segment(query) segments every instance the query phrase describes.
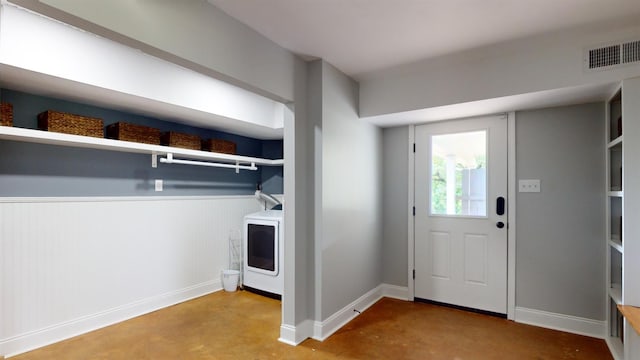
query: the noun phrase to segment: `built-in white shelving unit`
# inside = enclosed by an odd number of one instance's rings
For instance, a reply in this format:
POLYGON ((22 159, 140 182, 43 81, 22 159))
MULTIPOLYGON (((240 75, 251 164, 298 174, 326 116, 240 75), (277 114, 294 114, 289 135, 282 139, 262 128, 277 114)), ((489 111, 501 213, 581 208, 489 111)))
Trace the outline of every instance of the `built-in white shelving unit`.
POLYGON ((217 162, 237 166, 254 166, 258 165, 265 166, 281 166, 285 163, 283 159, 267 159, 237 155, 202 151, 185 149, 173 147, 99 138, 20 128, 0 126, 0 139, 45 144, 96 149, 121 152, 149 154, 154 158, 158 156, 166 156, 172 158, 178 158, 203 161, 204 162, 217 162))
POLYGON ((623 194, 619 199, 622 209, 622 229, 619 242, 620 246, 621 262, 621 304, 617 306, 620 318, 619 323, 623 329, 621 337, 623 344, 622 356, 617 358, 628 360, 640 359, 640 260, 640 220, 640 189, 638 181, 640 177, 640 162, 637 157, 640 152, 640 77, 622 80, 620 107, 621 115, 614 114, 617 98, 612 98, 610 111, 613 118, 617 116, 621 117, 622 130, 624 131, 624 140, 621 144, 619 150, 617 145, 610 147, 610 153, 613 159, 609 168, 611 173, 615 168, 616 156, 620 155, 620 165, 623 171, 617 170, 621 175, 620 184, 623 194))
POLYGON ((623 210, 624 193, 623 184, 623 157, 624 153, 623 145, 622 92, 621 86, 608 101, 606 107, 606 188, 607 200, 606 205, 607 261, 606 301, 607 305, 607 342, 615 359, 624 359, 624 333, 622 316, 618 309, 618 305, 623 303, 623 267, 624 253, 623 230, 624 223, 623 210))

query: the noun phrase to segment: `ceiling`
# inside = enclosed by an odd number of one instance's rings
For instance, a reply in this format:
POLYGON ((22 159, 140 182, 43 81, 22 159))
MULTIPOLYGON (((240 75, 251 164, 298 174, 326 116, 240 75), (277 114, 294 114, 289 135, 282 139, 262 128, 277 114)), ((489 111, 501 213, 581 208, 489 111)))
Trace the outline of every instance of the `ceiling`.
POLYGON ((214 0, 207 1, 283 47, 304 57, 322 58, 357 80, 361 75, 406 63, 547 32, 589 24, 610 21, 620 18, 640 18, 640 1, 635 0, 463 0, 214 0))
MULTIPOLYGON (((357 80, 373 72, 416 61, 561 29, 622 19, 635 23, 640 16, 640 1, 634 0, 345 0, 205 0, 287 49, 306 58, 322 58, 357 80)), ((97 89, 86 89, 74 83, 15 73, 3 67, 2 85, 25 91, 46 90, 48 96, 58 96, 101 106, 119 105, 118 109, 198 126, 212 127, 224 131, 260 138, 282 138, 282 130, 243 125, 231 119, 217 118, 214 126, 208 126, 213 120, 210 114, 97 89)), ((612 84, 598 84, 497 98, 368 117, 364 120, 383 127, 411 124, 520 110, 557 106, 602 100, 612 92, 612 84)))

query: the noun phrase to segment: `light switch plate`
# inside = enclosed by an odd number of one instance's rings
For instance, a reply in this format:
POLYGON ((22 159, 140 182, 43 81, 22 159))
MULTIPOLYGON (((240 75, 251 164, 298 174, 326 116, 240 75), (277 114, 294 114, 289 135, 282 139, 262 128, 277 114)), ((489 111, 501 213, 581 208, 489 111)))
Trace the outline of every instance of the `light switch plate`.
POLYGON ((519 181, 519 192, 529 192, 538 193, 541 191, 540 184, 540 180, 538 179, 522 179, 520 180, 519 181))
POLYGON ((157 192, 163 191, 163 180, 159 179, 156 179, 155 182, 155 191, 159 191, 157 192))

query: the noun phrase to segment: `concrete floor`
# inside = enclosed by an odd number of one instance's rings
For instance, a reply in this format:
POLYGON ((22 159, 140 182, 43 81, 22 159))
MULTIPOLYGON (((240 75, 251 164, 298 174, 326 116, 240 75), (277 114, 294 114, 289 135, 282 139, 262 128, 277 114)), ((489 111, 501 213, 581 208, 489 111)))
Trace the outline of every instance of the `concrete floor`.
POLYGON ((245 292, 226 293, 221 291, 33 351, 11 358, 17 360, 54 359, 324 359, 534 359, 612 359, 603 340, 525 325, 498 318, 421 303, 416 303, 384 298, 324 342, 309 339, 295 348, 278 342, 280 318, 280 301, 245 292))

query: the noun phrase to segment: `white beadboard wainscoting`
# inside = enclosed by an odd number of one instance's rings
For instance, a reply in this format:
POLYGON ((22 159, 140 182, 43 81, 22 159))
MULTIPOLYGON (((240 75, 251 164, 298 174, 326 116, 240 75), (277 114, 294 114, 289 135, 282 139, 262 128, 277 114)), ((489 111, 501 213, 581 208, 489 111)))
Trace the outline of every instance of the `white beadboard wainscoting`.
POLYGON ((202 197, 25 198, 0 198, 0 355, 8 356, 26 351, 221 289, 220 271, 228 265, 228 238, 231 230, 241 230, 244 215, 262 209, 254 196, 208 196, 202 197))

